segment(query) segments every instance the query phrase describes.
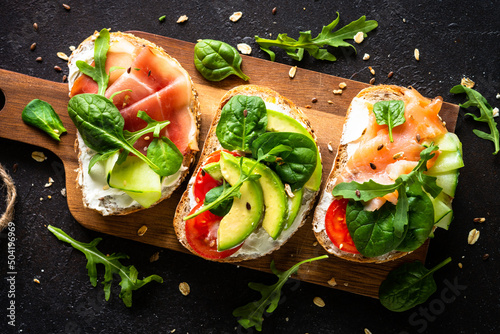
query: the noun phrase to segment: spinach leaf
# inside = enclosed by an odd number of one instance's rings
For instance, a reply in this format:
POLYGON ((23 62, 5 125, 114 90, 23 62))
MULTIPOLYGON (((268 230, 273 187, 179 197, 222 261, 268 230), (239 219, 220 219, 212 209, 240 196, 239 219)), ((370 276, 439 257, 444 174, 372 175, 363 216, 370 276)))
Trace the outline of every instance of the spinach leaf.
POLYGON ((94 46, 94 58, 95 68, 85 62, 80 60, 75 63, 81 72, 90 77, 98 84, 98 94, 103 96, 107 88, 109 80, 109 76, 105 70, 105 66, 107 55, 110 45, 110 35, 108 29, 103 29, 99 32, 99 36, 96 38, 94 46))
POLYGON ((38 99, 34 99, 23 109, 22 116, 22 120, 26 123, 30 125, 34 126, 42 130, 52 137, 58 141, 60 141, 60 137, 63 133, 67 131, 64 127, 60 118, 49 103, 38 99))
POLYGON ((392 100, 388 101, 379 101, 374 104, 373 109, 376 118, 376 122, 380 125, 388 125, 389 134, 390 142, 393 142, 392 129, 397 126, 402 124, 406 121, 404 113, 405 109, 405 105, 403 101, 399 100, 392 100))
POLYGON ((114 253, 110 255, 105 255, 96 248, 98 244, 103 238, 97 238, 89 243, 84 243, 77 241, 69 236, 60 229, 49 225, 48 229, 60 240, 70 244, 76 249, 84 253, 88 261, 86 265, 91 284, 95 287, 97 286, 97 264, 101 264, 105 266, 104 283, 105 300, 109 300, 111 291, 111 286, 113 278, 113 274, 119 275, 121 279, 120 285, 121 289, 119 296, 127 307, 132 307, 132 292, 152 281, 163 283, 163 279, 157 275, 151 275, 141 280, 137 278, 138 274, 137 270, 133 265, 127 266, 122 265, 119 260, 129 258, 126 254, 114 253))
POLYGON ((208 39, 204 39, 195 45, 194 54, 194 61, 196 69, 202 74, 204 78, 210 81, 220 81, 233 74, 246 81, 251 79, 243 73, 240 67, 241 67, 242 58, 235 48, 221 41, 208 39))
POLYGON ((396 269, 390 272, 386 279, 382 283, 379 289, 379 298, 383 306, 392 311, 397 312, 402 312, 410 309, 424 302, 436 291, 437 287, 432 275, 436 271, 451 261, 451 258, 448 258, 430 270, 426 269, 423 264, 419 261, 404 264, 396 269))
POLYGON ((375 20, 367 21, 365 15, 357 20, 352 22, 335 32, 331 32, 337 25, 339 21, 339 15, 337 11, 337 17, 333 22, 328 25, 323 27, 321 33, 316 37, 312 39, 311 31, 300 32, 300 36, 298 40, 293 39, 286 34, 279 34, 276 40, 266 39, 255 36, 255 40, 259 44, 261 49, 270 55, 271 62, 275 60, 275 53, 269 49, 274 46, 284 49, 291 58, 298 61, 302 60, 305 50, 310 56, 321 60, 336 61, 337 58, 332 54, 328 52, 325 46, 338 47, 351 47, 356 50, 352 44, 345 42, 348 39, 353 39, 358 32, 363 32, 366 38, 366 33, 374 29, 379 25, 375 20))
POLYGON ((317 147, 313 140, 302 134, 289 132, 269 132, 262 135, 252 143, 252 156, 260 156, 269 152, 276 146, 281 145, 291 148, 279 153, 271 160, 267 159, 271 167, 278 175, 284 183, 288 183, 293 191, 302 188, 309 179, 314 171, 317 163, 317 147))
POLYGON ((256 96, 236 95, 227 102, 222 109, 220 118, 216 130, 216 134, 223 148, 230 150, 238 150, 251 153, 251 145, 254 140, 265 133, 267 124, 267 110, 264 102, 261 98, 256 96))
MULTIPOLYGON (((222 217, 228 214, 232 206, 233 202, 233 198, 229 198, 221 202, 216 206, 211 209, 210 208, 210 212, 218 216, 222 217)), ((204 205, 207 205, 215 201, 222 195, 227 186, 226 182, 222 185, 214 188, 207 192, 204 202, 204 205)))
POLYGON ((159 175, 163 176, 160 168, 149 159, 131 145, 125 138, 123 133, 124 119, 112 101, 103 96, 94 94, 80 94, 72 97, 68 104, 68 112, 70 117, 80 133, 86 145, 100 154, 107 154, 123 149, 136 155, 145 162, 159 175))
POLYGON ((479 108, 480 113, 479 117, 471 113, 467 113, 466 116, 472 116, 475 121, 484 122, 488 124, 490 130, 490 134, 476 129, 473 130, 474 134, 480 138, 494 142, 495 151, 493 153, 495 156, 500 150, 500 136, 496 121, 494 120, 493 113, 493 108, 481 94, 473 89, 460 85, 456 85, 449 91, 454 94, 466 93, 469 100, 459 106, 464 108, 475 107, 479 108))
POLYGON ((305 260, 298 263, 293 266, 285 272, 278 271, 275 266, 273 260, 271 263, 271 270, 278 278, 278 282, 272 285, 267 285, 251 282, 247 285, 252 289, 261 293, 261 299, 237 308, 233 312, 233 316, 239 317, 238 322, 241 325, 246 329, 253 327, 258 331, 262 331, 262 326, 264 318, 263 316, 265 312, 270 314, 278 307, 281 295, 281 289, 291 275, 297 272, 300 266, 305 263, 328 258, 328 256, 326 255, 321 256, 305 260))
POLYGON ((148 147, 147 152, 147 156, 155 165, 159 167, 160 172, 158 174, 162 176, 167 176, 175 174, 179 170, 182 165, 183 159, 183 155, 176 146, 169 138, 165 137, 159 138, 154 138, 148 147))

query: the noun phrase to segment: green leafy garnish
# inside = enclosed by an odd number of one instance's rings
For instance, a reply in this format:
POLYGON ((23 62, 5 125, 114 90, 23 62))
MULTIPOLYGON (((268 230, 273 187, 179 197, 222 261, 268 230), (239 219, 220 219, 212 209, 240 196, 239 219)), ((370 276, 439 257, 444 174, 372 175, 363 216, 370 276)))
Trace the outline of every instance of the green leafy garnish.
POLYGON ((220 81, 233 74, 248 82, 250 78, 243 73, 241 69, 241 65, 242 59, 238 51, 233 47, 228 44, 221 41, 209 39, 204 39, 196 44, 194 50, 194 61, 196 69, 202 74, 204 78, 210 81, 220 81))
POLYGON ((110 35, 108 29, 102 29, 99 34, 95 41, 94 52, 94 59, 95 67, 93 67, 84 61, 80 60, 75 63, 81 72, 90 77, 98 84, 98 94, 103 96, 108 86, 109 76, 105 70, 105 66, 107 55, 110 45, 110 35))
POLYGON ((403 101, 399 100, 392 100, 388 101, 379 101, 374 104, 373 109, 376 118, 376 122, 380 125, 388 125, 388 127, 390 142, 393 142, 392 129, 397 126, 402 124, 406 121, 404 113, 405 109, 405 105, 403 101))
POLYGON ((325 46, 338 47, 351 47, 356 51, 355 47, 351 44, 344 41, 352 38, 359 32, 363 32, 366 38, 366 33, 374 29, 379 25, 375 20, 366 21, 365 15, 357 20, 352 22, 333 33, 332 31, 337 25, 339 21, 339 15, 337 12, 337 18, 331 23, 323 28, 320 34, 316 37, 312 39, 311 31, 300 32, 300 36, 298 40, 293 39, 286 34, 279 34, 275 40, 266 39, 255 36, 255 40, 259 44, 261 49, 270 55, 271 61, 275 61, 275 53, 269 49, 274 46, 284 49, 291 58, 299 61, 303 59, 304 51, 306 51, 313 57, 321 60, 336 61, 337 59, 334 55, 327 51, 325 46))
POLYGON ((276 268, 273 260, 270 266, 271 270, 278 278, 278 282, 270 286, 258 283, 251 282, 247 285, 252 289, 261 293, 261 299, 237 308, 233 312, 233 316, 239 317, 238 322, 240 324, 247 329, 254 326, 257 331, 262 331, 263 316, 264 312, 271 313, 276 309, 279 303, 281 295, 281 289, 291 275, 297 272, 300 266, 305 263, 328 258, 327 255, 316 257, 302 261, 296 264, 286 271, 282 272, 276 269, 276 268))
MULTIPOLYGON (((222 195, 224 191, 228 186, 226 182, 224 182, 223 185, 215 187, 208 191, 205 196, 204 205, 207 205, 215 201, 222 195)), ((228 214, 231 208, 233 202, 231 197, 225 201, 219 202, 218 206, 211 208, 210 212, 218 216, 222 217, 228 214)))
POLYGON ((127 266, 122 265, 119 260, 130 258, 126 255, 121 253, 114 253, 108 256, 105 255, 96 248, 98 244, 103 238, 97 238, 89 243, 83 243, 73 239, 60 229, 49 225, 48 229, 60 240, 70 244, 76 249, 84 253, 87 259, 87 268, 91 284, 95 287, 97 286, 97 264, 102 264, 105 268, 104 279, 103 286, 104 284, 105 299, 109 301, 111 290, 111 286, 113 278, 113 274, 119 275, 121 279, 120 285, 121 289, 119 296, 127 307, 132 307, 132 292, 140 288, 146 284, 152 281, 163 283, 163 279, 157 275, 150 275, 142 280, 138 279, 138 271, 133 265, 127 266))
POLYGON ((473 130, 474 134, 480 138, 492 141, 495 147, 494 156, 500 151, 500 137, 496 122, 493 116, 493 108, 481 94, 475 90, 458 84, 449 91, 454 94, 466 93, 469 100, 459 106, 464 108, 475 107, 479 108, 480 112, 480 116, 479 117, 471 113, 467 113, 466 116, 472 116, 476 121, 488 123, 490 134, 480 130, 476 129, 473 130))
POLYGON ((162 15, 164 16, 159 17, 158 21, 159 19, 159 22, 164 22, 166 18, 166 15, 162 15))
POLYGON ((381 304, 388 309, 395 312, 402 312, 410 309, 424 302, 436 291, 437 287, 432 275, 436 271, 451 261, 450 257, 445 260, 430 270, 426 269, 423 264, 419 261, 404 264, 396 269, 390 272, 386 279, 382 283, 379 289, 379 296, 381 304))
POLYGON ((60 141, 60 135, 67 131, 64 127, 58 115, 54 110, 50 104, 44 101, 38 99, 34 99, 23 109, 22 116, 22 120, 26 123, 30 125, 34 126, 42 130, 52 137, 58 141, 60 141))

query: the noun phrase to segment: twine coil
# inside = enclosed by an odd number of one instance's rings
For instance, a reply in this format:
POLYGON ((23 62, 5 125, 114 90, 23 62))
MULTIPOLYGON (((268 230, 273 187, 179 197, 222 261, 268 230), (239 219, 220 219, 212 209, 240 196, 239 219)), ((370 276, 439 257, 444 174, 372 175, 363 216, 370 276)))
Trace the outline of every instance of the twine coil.
POLYGON ((12 178, 6 171, 0 163, 0 176, 3 182, 1 186, 2 188, 5 187, 7 188, 6 207, 5 211, 0 218, 0 232, 7 226, 9 222, 13 221, 14 215, 14 206, 17 195, 16 187, 12 178))

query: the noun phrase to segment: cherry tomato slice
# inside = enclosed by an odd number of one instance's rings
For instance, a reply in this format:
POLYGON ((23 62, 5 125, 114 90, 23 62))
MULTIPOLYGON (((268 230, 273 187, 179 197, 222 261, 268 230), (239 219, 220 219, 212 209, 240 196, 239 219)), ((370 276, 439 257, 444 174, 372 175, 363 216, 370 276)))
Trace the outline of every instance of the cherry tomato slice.
MULTIPOLYGON (((191 219, 187 220, 185 225, 187 242, 196 253, 206 258, 213 259, 218 259, 225 258, 233 254, 240 249, 242 245, 221 252, 217 251, 217 231, 222 217, 213 214, 209 211, 206 211, 191 219)), ((190 214, 196 212, 203 204, 203 202, 199 202, 193 209, 190 214)))
POLYGON ((335 199, 331 204, 328 209, 326 213, 325 220, 325 228, 328 236, 334 245, 349 253, 359 254, 350 235, 345 221, 346 217, 346 209, 349 199, 335 199))

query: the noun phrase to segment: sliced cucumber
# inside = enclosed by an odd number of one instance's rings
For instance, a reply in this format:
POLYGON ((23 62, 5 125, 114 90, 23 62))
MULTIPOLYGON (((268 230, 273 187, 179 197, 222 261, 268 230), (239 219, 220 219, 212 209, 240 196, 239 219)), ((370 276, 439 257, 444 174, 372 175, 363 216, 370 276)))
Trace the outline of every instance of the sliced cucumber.
POLYGON ((435 139, 435 145, 439 146, 440 151, 456 151, 458 150, 461 154, 462 148, 461 150, 462 145, 456 134, 449 132, 448 132, 443 135, 435 139))
POLYGON ((434 210, 434 219, 436 227, 440 227, 447 230, 448 229, 453 217, 453 213, 451 205, 451 197, 441 192, 436 198, 431 198, 433 204, 434 210))
POLYGON ((153 171, 148 165, 136 156, 127 156, 126 160, 120 165, 114 163, 114 161, 108 161, 107 166, 108 168, 111 163, 114 165, 112 169, 106 168, 109 170, 107 178, 109 186, 115 188, 123 190, 132 198, 145 208, 149 207, 161 198, 161 177, 153 171))
POLYGON ((436 181, 437 185, 443 188, 443 192, 448 195, 454 198, 456 189, 458 182, 459 170, 452 170, 447 172, 441 173, 426 173, 426 174, 437 177, 436 181))
POLYGON ((442 151, 439 155, 434 164, 429 170, 429 174, 443 173, 458 169, 464 166, 463 160, 460 153, 457 149, 456 151, 442 151))
POLYGON ((218 162, 214 162, 208 164, 201 168, 205 171, 205 172, 209 174, 212 178, 220 182, 222 182, 223 178, 222 173, 220 167, 220 163, 218 162))

